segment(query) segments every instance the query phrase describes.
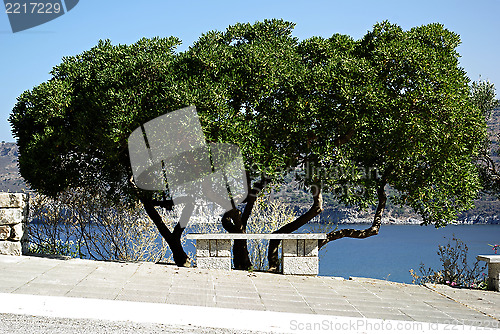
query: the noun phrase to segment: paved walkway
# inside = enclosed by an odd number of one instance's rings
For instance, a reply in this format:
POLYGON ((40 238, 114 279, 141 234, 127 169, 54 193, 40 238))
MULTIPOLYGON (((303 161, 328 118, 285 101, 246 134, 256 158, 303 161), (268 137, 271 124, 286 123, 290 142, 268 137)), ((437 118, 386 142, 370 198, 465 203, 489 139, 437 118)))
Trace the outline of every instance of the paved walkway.
MULTIPOLYGON (((66 302, 83 298, 90 303, 91 299, 101 301, 98 305, 107 305, 108 300, 145 303, 139 305, 165 304, 164 307, 175 307, 180 311, 181 305, 203 307, 204 313, 225 309, 227 313, 234 309, 258 311, 285 312, 289 314, 316 315, 342 317, 408 321, 445 324, 453 329, 471 325, 498 329, 500 325, 500 292, 460 289, 436 285, 418 286, 371 279, 355 278, 348 280, 330 277, 307 277, 239 271, 228 272, 193 268, 179 268, 175 266, 147 263, 129 263, 107 262, 73 259, 67 260, 24 256, 20 257, 0 256, 0 305, 3 299, 23 298, 27 296, 38 296, 63 297, 66 302)), ((296 321, 295 330, 308 325, 296 321)), ((4 307, 0 313, 14 313, 4 307)), ((290 329, 294 333, 294 324, 290 322, 290 329)))

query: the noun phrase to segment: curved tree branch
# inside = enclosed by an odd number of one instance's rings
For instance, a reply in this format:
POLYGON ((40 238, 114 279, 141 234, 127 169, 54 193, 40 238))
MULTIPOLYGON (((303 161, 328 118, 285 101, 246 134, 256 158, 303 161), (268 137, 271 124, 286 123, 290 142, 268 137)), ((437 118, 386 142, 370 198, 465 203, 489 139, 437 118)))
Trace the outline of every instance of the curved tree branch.
POLYGON ((377 188, 378 203, 377 210, 376 210, 372 225, 368 228, 363 230, 349 229, 344 229, 333 231, 327 234, 327 239, 323 240, 320 240, 319 245, 320 248, 327 244, 328 242, 346 237, 355 238, 366 238, 378 234, 381 224, 382 220, 382 216, 386 206, 387 200, 385 189, 386 181, 382 181, 378 189, 377 188))

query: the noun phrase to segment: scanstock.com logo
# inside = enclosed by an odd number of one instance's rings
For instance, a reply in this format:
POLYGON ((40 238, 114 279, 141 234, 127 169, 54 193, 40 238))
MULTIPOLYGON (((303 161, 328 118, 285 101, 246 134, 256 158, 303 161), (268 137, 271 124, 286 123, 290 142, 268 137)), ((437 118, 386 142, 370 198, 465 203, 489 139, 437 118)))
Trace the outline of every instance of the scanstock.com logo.
POLYGON ((63 15, 71 10, 78 4, 79 0, 16 0, 4 0, 5 10, 9 20, 13 33, 29 29, 55 19, 63 15))

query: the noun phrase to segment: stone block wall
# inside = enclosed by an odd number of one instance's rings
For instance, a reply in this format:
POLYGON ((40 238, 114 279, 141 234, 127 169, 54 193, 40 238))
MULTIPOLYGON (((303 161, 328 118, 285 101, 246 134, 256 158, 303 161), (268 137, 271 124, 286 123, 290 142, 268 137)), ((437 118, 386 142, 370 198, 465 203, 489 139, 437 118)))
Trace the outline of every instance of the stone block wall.
POLYGON ((28 213, 28 195, 21 193, 0 193, 0 254, 5 255, 22 255, 22 241, 24 241, 26 237, 24 231, 28 213))
POLYGON ((318 275, 319 271, 318 246, 318 239, 308 239, 304 240, 298 239, 287 239, 283 241, 283 256, 282 258, 283 274, 304 275, 318 275))
POLYGON ((209 239, 199 239, 196 246, 197 252, 197 267, 204 269, 210 269, 231 270, 231 240, 229 239, 207 240, 209 239))

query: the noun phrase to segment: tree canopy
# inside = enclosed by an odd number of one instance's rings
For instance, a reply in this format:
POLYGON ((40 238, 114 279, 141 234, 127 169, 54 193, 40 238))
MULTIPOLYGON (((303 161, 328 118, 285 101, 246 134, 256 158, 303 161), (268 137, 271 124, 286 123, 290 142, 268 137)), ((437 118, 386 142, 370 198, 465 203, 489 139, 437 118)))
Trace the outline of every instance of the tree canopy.
MULTIPOLYGON (((298 168, 304 171, 295 175, 314 197, 309 211, 276 232, 294 232, 322 211, 322 192, 329 192, 345 203, 365 208, 375 204, 377 208, 372 226, 366 230, 350 229, 330 232, 325 243, 343 237, 362 238, 377 234, 387 200, 411 207, 422 216, 425 224, 447 225, 458 213, 471 207, 480 185, 475 159, 486 136, 485 115, 473 100, 466 72, 458 66, 460 37, 437 23, 405 30, 388 22, 377 23, 360 41, 338 33, 329 38, 315 37, 300 41, 292 35, 295 24, 280 20, 268 20, 251 24, 237 24, 222 31, 204 33, 186 52, 175 52, 180 42, 176 37, 143 39, 132 45, 112 45, 110 41, 101 41, 92 49, 74 57, 67 57, 51 71, 52 79, 20 95, 9 119, 20 150, 19 162, 21 174, 33 189, 52 196, 68 188, 81 187, 105 191, 112 200, 142 203, 172 249, 176 263, 183 265, 188 260, 179 242, 183 227, 170 231, 163 225, 155 207, 171 208, 172 202, 165 194, 141 191, 134 187, 127 148, 127 138, 133 130, 145 122, 163 114, 190 105, 196 105, 207 141, 232 143, 239 146, 244 156, 250 193, 243 205, 223 215, 222 224, 228 231, 244 233, 257 194, 269 182, 282 182, 286 173, 298 168), (387 199, 386 186, 391 186, 396 192, 395 197, 387 199)), ((235 266, 244 268, 249 266, 244 242, 236 243, 235 266)), ((271 241, 269 253, 270 266, 276 265, 277 245, 271 241)))

